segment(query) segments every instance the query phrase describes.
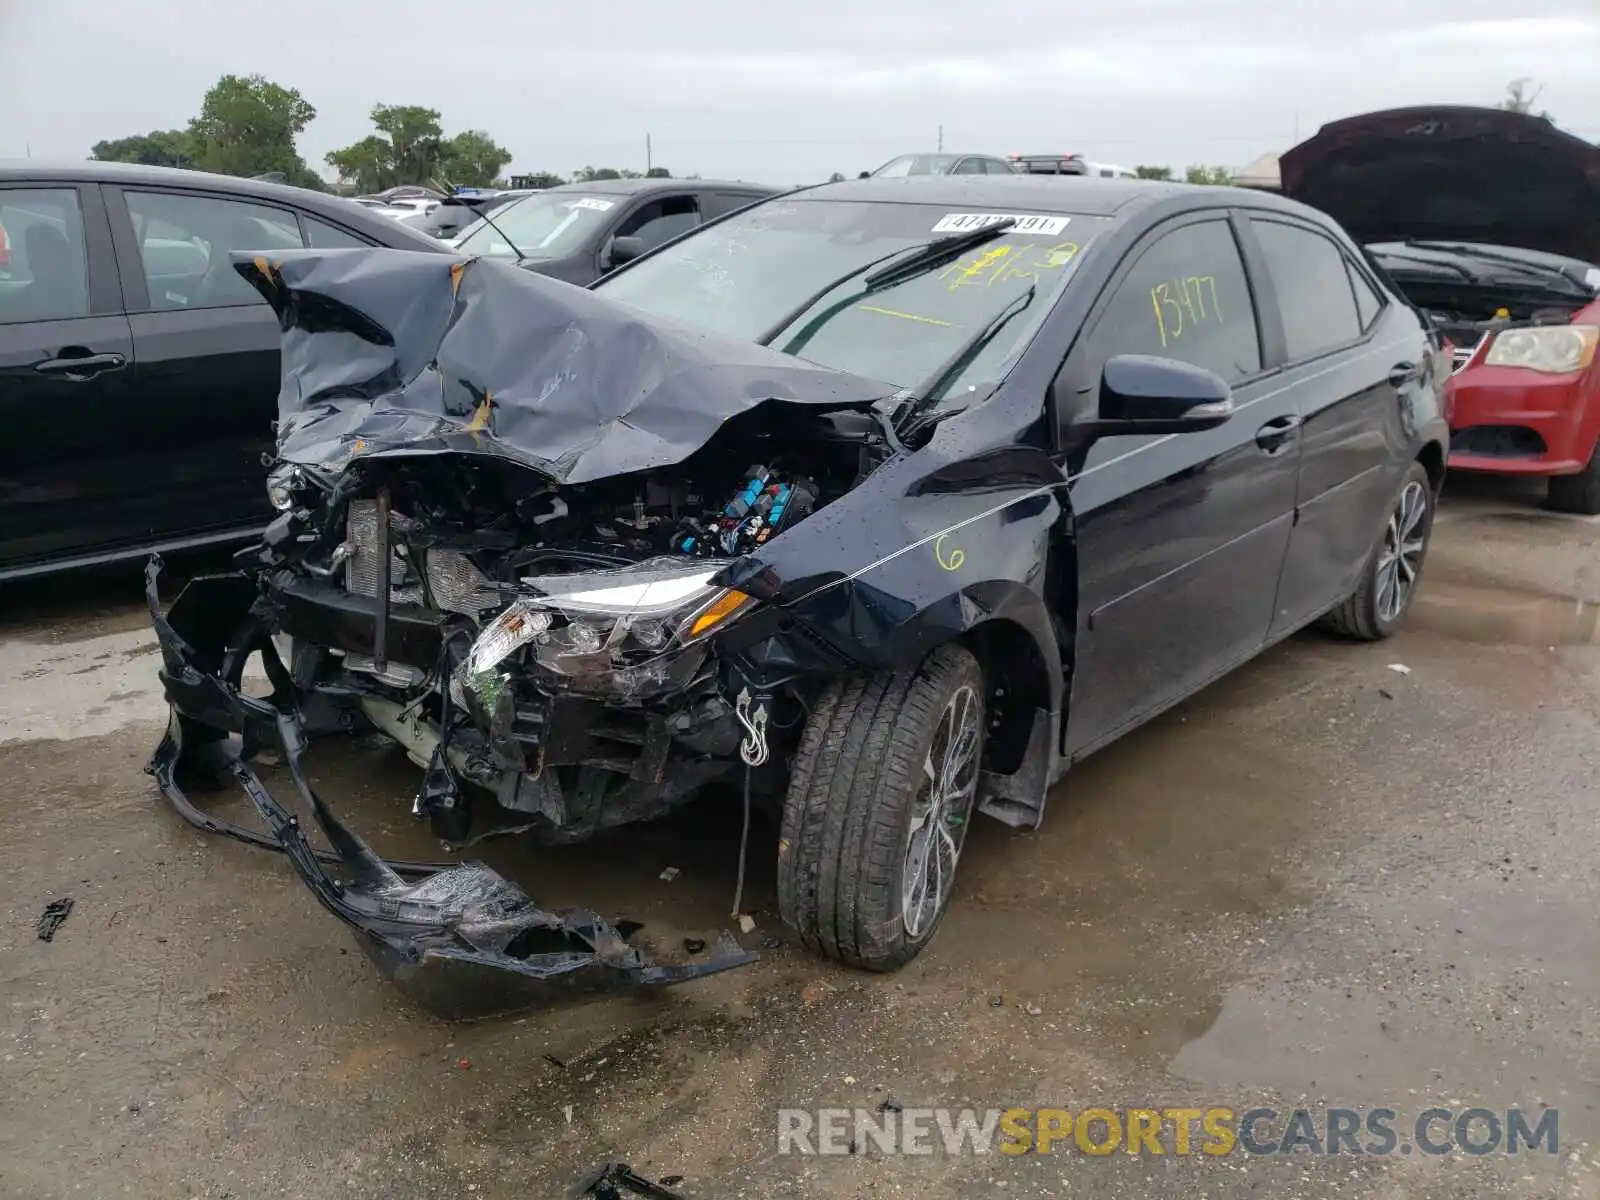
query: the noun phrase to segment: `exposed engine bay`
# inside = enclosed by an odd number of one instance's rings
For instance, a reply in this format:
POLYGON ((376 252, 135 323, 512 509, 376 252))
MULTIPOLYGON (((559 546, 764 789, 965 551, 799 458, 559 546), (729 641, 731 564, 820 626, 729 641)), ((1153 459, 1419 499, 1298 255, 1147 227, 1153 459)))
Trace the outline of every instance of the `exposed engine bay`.
POLYGON ((794 526, 865 477, 885 450, 875 422, 851 413, 821 413, 784 423, 782 431, 744 436, 736 429, 678 467, 571 486, 556 485, 513 463, 455 455, 375 459, 331 480, 303 466, 278 475, 288 521, 263 553, 272 574, 264 601, 291 651, 297 686, 318 696, 322 725, 349 728, 361 717, 399 742, 427 772, 414 809, 448 845, 462 845, 490 833, 527 829, 553 842, 579 840, 605 827, 657 815, 740 766, 737 750, 747 731, 736 710, 740 682, 708 652, 707 636, 749 601, 710 582, 720 569, 794 526), (372 621, 329 621, 328 603, 372 612, 372 621), (759 460, 740 473, 726 468, 741 458, 759 460))

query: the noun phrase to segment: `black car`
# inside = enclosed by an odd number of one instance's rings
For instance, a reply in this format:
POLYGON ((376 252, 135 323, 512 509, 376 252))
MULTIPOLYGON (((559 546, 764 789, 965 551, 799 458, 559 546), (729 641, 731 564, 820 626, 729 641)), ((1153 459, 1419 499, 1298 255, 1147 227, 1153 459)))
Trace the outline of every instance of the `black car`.
POLYGON ((262 296, 234 272, 229 253, 378 246, 445 253, 440 243, 347 200, 287 186, 156 167, 86 162, 49 167, 32 160, 0 164, 0 310, 0 410, 8 431, 0 450, 0 579, 169 549, 254 537, 273 516, 261 491, 261 454, 271 449, 280 378, 278 321, 262 296))
POLYGON ((1028 829, 1041 821, 1049 788, 1072 764, 1314 620, 1362 640, 1388 637, 1408 611, 1424 560, 1448 448, 1439 400, 1449 369, 1441 341, 1326 215, 1259 191, 1094 179, 1073 185, 1018 177, 851 181, 790 193, 639 258, 583 292, 483 259, 436 264, 419 256, 291 254, 240 268, 305 335, 285 344, 301 393, 284 414, 271 485, 282 512, 242 572, 191 583, 165 614, 149 588, 174 718, 151 770, 189 819, 188 781, 240 781, 308 884, 394 978, 437 1004, 450 968, 477 990, 492 976, 525 988, 668 982, 746 960, 736 947, 691 963, 653 967, 593 913, 554 915, 483 866, 466 864, 405 883, 308 788, 299 757, 308 736, 381 729, 425 767, 413 808, 451 846, 510 829, 565 843, 663 812, 719 779, 781 812, 778 878, 782 916, 811 948, 874 970, 904 965, 933 938, 973 813, 1028 829), (247 761, 260 746, 280 754, 333 846, 337 883, 247 761), (242 663, 259 650, 277 690, 266 700, 240 692, 242 663))
POLYGON ((777 193, 776 188, 740 182, 651 178, 573 183, 541 191, 492 211, 484 223, 468 229, 455 245, 460 253, 515 261, 530 271, 585 286, 610 270, 707 222, 777 193))

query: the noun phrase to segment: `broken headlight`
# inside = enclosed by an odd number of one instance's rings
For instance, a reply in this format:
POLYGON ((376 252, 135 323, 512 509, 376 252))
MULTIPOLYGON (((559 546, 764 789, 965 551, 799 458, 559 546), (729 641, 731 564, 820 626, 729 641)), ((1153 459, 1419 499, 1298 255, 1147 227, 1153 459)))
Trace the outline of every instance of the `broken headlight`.
POLYGON ((725 561, 685 563, 681 558, 659 558, 625 568, 523 579, 528 591, 479 634, 466 663, 467 680, 481 695, 499 676, 497 668, 512 652, 532 642, 540 664, 565 676, 593 676, 640 670, 639 684, 650 683, 649 675, 677 651, 700 642, 756 603, 746 593, 712 584, 713 577, 726 565, 725 561))
POLYGON ((283 512, 291 509, 295 501, 295 495, 305 484, 304 474, 299 466, 289 463, 281 463, 267 474, 266 486, 269 502, 276 511, 283 512))
POLYGON ((1592 325, 1571 325, 1522 328, 1506 330, 1495 335, 1484 361, 1485 366, 1519 367, 1545 373, 1564 374, 1586 369, 1593 361, 1600 336, 1600 328, 1592 325))

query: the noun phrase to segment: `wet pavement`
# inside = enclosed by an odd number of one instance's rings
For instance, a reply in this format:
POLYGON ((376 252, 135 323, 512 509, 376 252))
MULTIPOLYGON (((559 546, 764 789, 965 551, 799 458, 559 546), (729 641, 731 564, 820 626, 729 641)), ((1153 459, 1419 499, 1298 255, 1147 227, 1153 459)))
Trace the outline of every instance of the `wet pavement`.
MULTIPOLYGON (((694 1197, 1593 1197, 1600 1194, 1600 938, 1595 848, 1600 842, 1600 522, 1542 514, 1519 487, 1452 483, 1410 623, 1392 642, 1362 646, 1304 633, 1079 767, 1057 790, 1038 834, 974 825, 952 909, 930 951, 893 977, 836 969, 787 944, 755 965, 647 998, 617 998, 468 1026, 447 1026, 406 1005, 276 857, 191 831, 162 806, 141 770, 164 720, 135 569, 0 591, 0 939, 0 1197, 557 1197, 589 1167, 614 1156, 694 1197), (1178 1156, 1084 1155, 1068 1140, 1049 1155, 779 1156, 778 1108, 877 1107, 891 1094, 904 1108, 1395 1108, 1401 1130, 1428 1107, 1559 1110, 1559 1153, 1178 1156), (48 945, 33 930, 46 903, 70 894, 75 908, 48 945)), ((646 924, 638 939, 667 958, 729 923, 738 827, 733 798, 715 795, 671 820, 562 850, 493 843, 481 855, 547 906, 581 903, 646 924)), ((407 812, 417 770, 391 747, 319 744, 309 762, 325 796, 393 857, 439 857, 407 812)), ((776 831, 758 823, 747 892, 760 925, 747 944, 780 934, 771 864, 776 831)), ((246 806, 225 796, 216 811, 242 818, 246 806)))

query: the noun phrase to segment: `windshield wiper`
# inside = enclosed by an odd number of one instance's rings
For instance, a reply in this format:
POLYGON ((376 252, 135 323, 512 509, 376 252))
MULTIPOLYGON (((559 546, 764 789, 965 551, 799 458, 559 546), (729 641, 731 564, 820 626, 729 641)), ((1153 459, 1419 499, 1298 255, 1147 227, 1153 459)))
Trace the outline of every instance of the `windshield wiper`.
POLYGON ((982 328, 939 364, 923 384, 913 389, 896 422, 904 435, 909 435, 921 424, 919 420, 938 400, 943 389, 960 376, 1011 320, 1025 310, 1034 301, 1038 285, 1030 284, 1026 290, 1011 300, 982 328))
POLYGON ((1368 249, 1373 257, 1380 260, 1404 261, 1451 271, 1466 281, 1476 284, 1483 282, 1479 276, 1460 263, 1419 255, 1413 255, 1391 250, 1380 251, 1368 249))
POLYGON ((867 275, 863 282, 863 290, 824 312, 790 343, 784 352, 796 354, 827 320, 858 300, 907 280, 971 247, 991 239, 1017 223, 1015 217, 1008 217, 978 229, 934 240, 911 247, 904 247, 859 266, 830 281, 788 312, 756 340, 761 345, 770 345, 785 330, 827 295, 849 281, 894 258, 901 260, 867 275))
POLYGON ((1421 249, 1458 253, 1485 261, 1501 264, 1532 274, 1557 278, 1589 295, 1592 290, 1562 267, 1521 258, 1465 243, 1408 240, 1405 245, 1421 249))

